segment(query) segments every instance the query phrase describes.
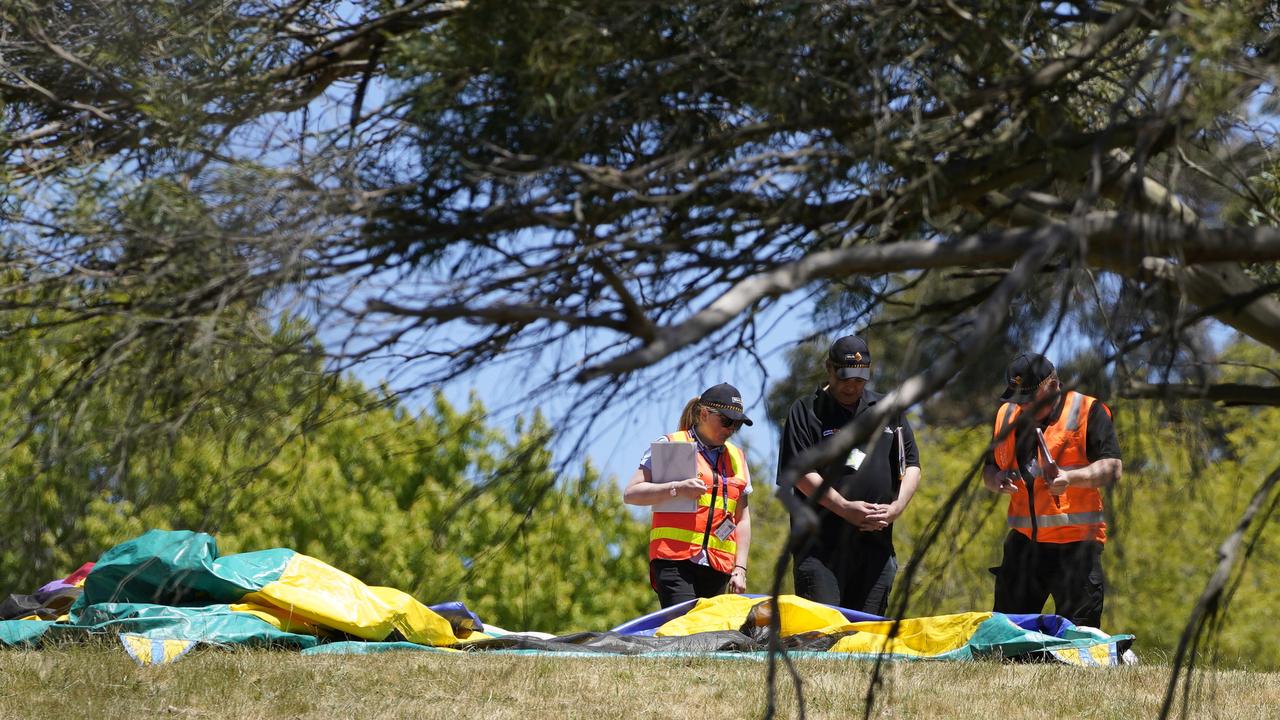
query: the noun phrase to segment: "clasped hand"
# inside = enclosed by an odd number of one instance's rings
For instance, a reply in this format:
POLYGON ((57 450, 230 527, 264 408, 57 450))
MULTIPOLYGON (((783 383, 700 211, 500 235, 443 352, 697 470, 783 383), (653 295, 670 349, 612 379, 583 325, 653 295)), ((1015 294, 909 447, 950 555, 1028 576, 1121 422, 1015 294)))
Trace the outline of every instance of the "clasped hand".
POLYGON ((876 531, 885 529, 902 513, 897 503, 880 504, 863 501, 849 501, 841 515, 847 522, 864 531, 876 531))

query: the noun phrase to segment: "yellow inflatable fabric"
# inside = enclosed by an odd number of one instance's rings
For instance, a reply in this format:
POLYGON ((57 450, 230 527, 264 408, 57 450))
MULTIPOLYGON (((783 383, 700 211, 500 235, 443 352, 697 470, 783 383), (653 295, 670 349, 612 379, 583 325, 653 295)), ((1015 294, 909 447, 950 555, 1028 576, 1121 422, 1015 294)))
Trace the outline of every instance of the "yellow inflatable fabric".
POLYGON ((278 579, 243 597, 242 603, 280 609, 283 613, 267 612, 274 617, 292 623, 307 623, 336 630, 367 640, 384 640, 395 630, 407 641, 432 646, 449 646, 457 642, 449 622, 406 593, 392 588, 368 586, 353 576, 309 556, 298 554, 293 556, 278 579))
POLYGON ((926 657, 934 656, 964 647, 973 635, 978 626, 993 615, 989 612, 971 612, 949 615, 906 619, 896 622, 897 628, 893 630, 894 621, 869 621, 848 624, 841 628, 833 628, 834 632, 854 631, 854 633, 841 638, 830 648, 829 652, 869 653, 873 654, 886 653, 909 656, 926 657))
MULTIPOLYGON (((868 621, 851 623, 836 609, 792 595, 778 597, 781 636, 786 637, 811 632, 829 635, 844 634, 828 651, 835 652, 879 654, 884 653, 923 657, 934 656, 962 648, 966 645, 979 625, 991 617, 991 612, 976 612, 901 620, 896 624, 892 621, 868 621)), ((683 616, 670 620, 655 630, 656 637, 682 636, 711 631, 738 630, 744 627, 767 627, 770 621, 771 609, 768 598, 750 598, 738 595, 723 595, 701 599, 683 616)))
POLYGON ((305 621, 301 616, 289 610, 267 605, 262 605, 254 603, 235 603, 228 606, 233 611, 247 613, 271 624, 280 631, 317 636, 322 636, 326 634, 323 629, 310 622, 305 621))
MULTIPOLYGON (((740 629, 749 622, 754 627, 765 627, 769 625, 771 614, 770 598, 751 598, 739 595, 721 595, 711 598, 700 599, 687 613, 664 624, 655 631, 656 636, 682 636, 702 632, 740 629)), ((849 625, 847 619, 836 609, 793 595, 778 596, 782 637, 813 631, 826 632, 849 625)))

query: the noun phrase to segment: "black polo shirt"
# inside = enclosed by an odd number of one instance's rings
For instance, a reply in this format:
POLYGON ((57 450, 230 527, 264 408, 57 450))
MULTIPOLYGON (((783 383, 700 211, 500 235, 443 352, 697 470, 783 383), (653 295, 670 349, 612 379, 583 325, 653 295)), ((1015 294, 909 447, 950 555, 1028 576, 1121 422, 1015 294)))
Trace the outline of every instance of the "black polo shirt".
MULTIPOLYGON (((847 499, 890 504, 897 496, 900 474, 897 439, 901 432, 905 467, 920 467, 918 452, 911 427, 903 416, 892 420, 878 438, 871 453, 862 459, 856 468, 845 458, 821 468, 809 468, 830 481, 837 492, 847 499)), ((779 474, 800 453, 834 435, 855 418, 877 403, 883 396, 870 390, 865 390, 856 408, 849 410, 838 403, 823 387, 811 395, 798 399, 791 407, 783 430, 778 463, 779 474)), ((892 546, 892 525, 882 531, 863 532, 823 507, 817 506, 820 525, 818 541, 801 555, 826 554, 855 542, 864 541, 892 546)), ((802 499, 804 493, 793 489, 802 499)))

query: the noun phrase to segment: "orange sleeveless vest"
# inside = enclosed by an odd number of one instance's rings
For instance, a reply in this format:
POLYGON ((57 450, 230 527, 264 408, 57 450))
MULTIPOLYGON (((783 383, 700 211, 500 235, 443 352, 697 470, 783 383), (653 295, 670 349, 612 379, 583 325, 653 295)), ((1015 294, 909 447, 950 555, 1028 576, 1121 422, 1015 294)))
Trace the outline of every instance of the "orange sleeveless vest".
MULTIPOLYGON (((1101 494, 1094 488, 1069 487, 1056 504, 1041 473, 1033 479, 1035 504, 1034 511, 1035 538, 1038 542, 1063 543, 1090 540, 1106 542, 1106 531, 1101 494)), ((1097 399, 1070 390, 1063 399, 1063 410, 1055 421, 1043 431, 1046 444, 1054 460, 1062 470, 1087 466, 1086 441, 1089 412, 1097 399)), ((1013 482, 1019 491, 1010 496, 1008 511, 1008 526, 1031 538, 1033 519, 1028 493, 1023 480, 1019 477, 1013 482)), ((1015 430, 994 446, 995 465, 1001 470, 1017 469, 1015 430)), ((1021 412, 1020 405, 1006 402, 998 412, 993 436, 998 439, 1006 427, 1013 426, 1021 412)), ((1038 465, 1042 466, 1045 460, 1037 449, 1038 465)))
MULTIPOLYGON (((745 456, 737 446, 726 442, 720 455, 716 467, 712 467, 701 452, 696 454, 698 475, 706 485, 706 491, 698 500, 697 510, 693 512, 654 512, 650 536, 649 555, 651 559, 687 560, 696 556, 705 546, 709 566, 725 574, 731 573, 736 561, 736 529, 722 540, 714 532, 726 518, 736 518, 737 505, 747 485, 745 456)), ((664 436, 669 442, 697 442, 689 431, 681 431, 664 436)))

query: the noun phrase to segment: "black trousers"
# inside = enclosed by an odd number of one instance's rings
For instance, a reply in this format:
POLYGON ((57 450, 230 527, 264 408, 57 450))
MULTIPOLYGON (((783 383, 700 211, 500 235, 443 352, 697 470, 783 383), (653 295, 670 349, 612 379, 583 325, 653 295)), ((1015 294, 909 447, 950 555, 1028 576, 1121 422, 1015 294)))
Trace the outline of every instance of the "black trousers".
POLYGON ((1002 565, 991 570, 996 574, 994 611, 1008 613, 1041 613, 1049 597, 1053 598, 1057 614, 1067 618, 1077 625, 1100 627, 1104 604, 1105 582, 1102 565, 1103 544, 1095 541, 1067 543, 1047 543, 1033 542, 1021 533, 1011 530, 1004 542, 1002 565))
POLYGON ((650 573, 651 585, 657 594, 662 608, 697 598, 713 597, 725 593, 730 576, 708 566, 697 564, 688 559, 679 561, 656 559, 651 559, 650 564, 650 573))
POLYGON ((881 544, 861 543, 831 557, 812 555, 796 557, 793 573, 796 594, 810 600, 877 615, 885 615, 898 566, 892 547, 881 544))

